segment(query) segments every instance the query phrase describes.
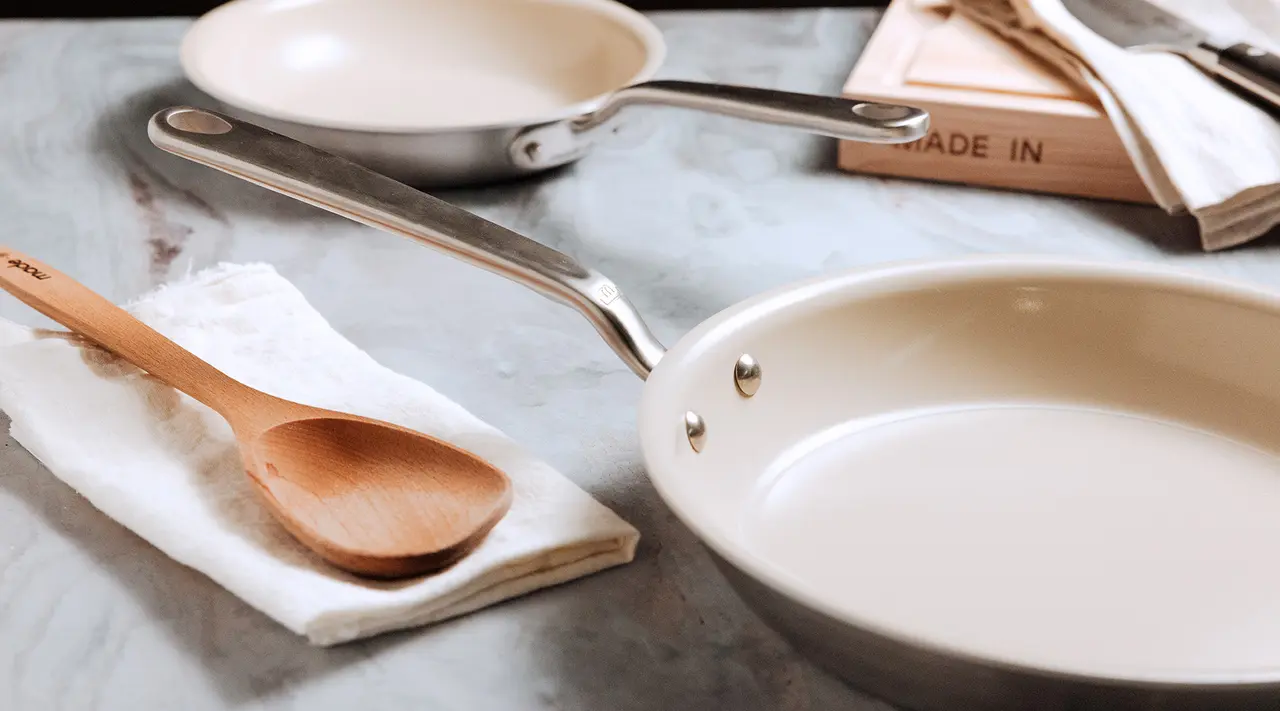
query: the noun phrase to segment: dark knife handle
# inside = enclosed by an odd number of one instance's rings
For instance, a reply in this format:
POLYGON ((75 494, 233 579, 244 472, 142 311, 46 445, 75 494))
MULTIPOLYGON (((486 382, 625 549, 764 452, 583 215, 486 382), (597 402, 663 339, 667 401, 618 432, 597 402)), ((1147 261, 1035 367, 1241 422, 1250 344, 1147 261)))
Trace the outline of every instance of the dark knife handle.
POLYGON ((1212 71, 1220 78, 1234 85, 1263 102, 1273 110, 1280 110, 1280 57, 1261 47, 1247 43, 1238 43, 1218 52, 1217 66, 1212 71))

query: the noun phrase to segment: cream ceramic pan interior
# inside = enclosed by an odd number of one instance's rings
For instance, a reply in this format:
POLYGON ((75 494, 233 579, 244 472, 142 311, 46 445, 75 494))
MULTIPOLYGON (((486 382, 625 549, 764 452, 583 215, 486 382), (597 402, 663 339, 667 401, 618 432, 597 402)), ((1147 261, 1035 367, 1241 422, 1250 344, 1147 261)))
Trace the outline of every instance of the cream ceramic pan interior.
POLYGON ((523 125, 561 119, 582 113, 614 90, 649 78, 662 62, 665 50, 659 31, 640 14, 612 0, 233 0, 204 15, 185 38, 180 53, 185 72, 196 86, 223 102, 272 118, 331 128, 393 133, 437 131, 523 125))
POLYGON ((1090 678, 1176 684, 1229 684, 1280 679, 1280 464, 1280 301, 1273 295, 1156 268, 988 258, 899 266, 812 282, 751 300, 706 322, 669 351, 645 385, 639 426, 650 476, 669 505, 718 555, 775 590, 831 617, 898 640, 972 659, 1090 678), (746 352, 764 369, 758 393, 747 399, 733 386, 733 364, 746 352), (691 448, 683 422, 685 411, 697 412, 707 424, 702 452, 691 448))

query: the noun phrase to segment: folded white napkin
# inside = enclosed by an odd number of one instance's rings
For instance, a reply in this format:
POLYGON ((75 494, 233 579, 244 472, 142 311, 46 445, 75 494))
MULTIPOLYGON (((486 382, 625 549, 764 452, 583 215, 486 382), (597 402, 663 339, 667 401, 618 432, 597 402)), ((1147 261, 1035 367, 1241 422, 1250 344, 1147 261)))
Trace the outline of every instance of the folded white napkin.
MULTIPOLYGON (((1200 223, 1202 246, 1209 251, 1235 246, 1259 236, 1280 221, 1280 121, 1230 91, 1180 57, 1161 52, 1124 51, 1092 32, 1065 9, 1060 0, 949 0, 956 9, 1055 66, 1097 95, 1139 172, 1158 204, 1171 214, 1193 214, 1200 223)), ((1272 0, 1225 5, 1221 0, 1154 0, 1157 5, 1233 43, 1242 39, 1274 50, 1276 43, 1266 29, 1274 29, 1280 7, 1272 0)))
POLYGON ((30 329, 0 319, 0 407, 12 419, 11 436, 96 507, 179 562, 200 571, 276 621, 321 646, 454 617, 512 597, 631 561, 639 533, 620 517, 498 431, 426 385, 385 368, 334 331, 293 286, 266 265, 222 265, 152 292, 126 307, 133 315, 234 378, 280 397, 386 420, 445 439, 482 456, 507 473, 515 488, 510 512, 473 553, 443 573, 405 581, 373 583, 330 568, 289 536, 266 511, 247 482, 229 426, 216 413, 100 350, 60 332, 30 329))

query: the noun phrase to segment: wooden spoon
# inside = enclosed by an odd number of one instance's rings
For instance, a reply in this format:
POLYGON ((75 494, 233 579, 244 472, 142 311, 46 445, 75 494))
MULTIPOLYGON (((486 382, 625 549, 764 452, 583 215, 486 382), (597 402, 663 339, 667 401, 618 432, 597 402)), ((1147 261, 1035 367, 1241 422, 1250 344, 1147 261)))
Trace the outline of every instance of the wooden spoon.
POLYGON ((28 256, 0 246, 0 286, 35 309, 218 412, 231 424, 248 474, 277 520, 298 540, 334 566, 367 577, 396 578, 432 572, 452 564, 476 547, 509 509, 512 497, 509 479, 491 464, 450 444, 393 424, 298 404, 255 390, 224 374, 69 277, 28 256))

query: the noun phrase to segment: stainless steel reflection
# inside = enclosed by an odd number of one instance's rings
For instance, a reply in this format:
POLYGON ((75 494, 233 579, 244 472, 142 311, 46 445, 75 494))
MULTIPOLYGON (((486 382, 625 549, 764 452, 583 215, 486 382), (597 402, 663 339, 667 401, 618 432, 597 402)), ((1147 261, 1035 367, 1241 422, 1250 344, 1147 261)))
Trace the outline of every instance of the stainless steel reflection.
POLYGON ((744 354, 735 362, 734 373, 735 385, 739 393, 745 397, 752 397, 757 393, 761 383, 762 369, 758 361, 749 354, 744 354))
POLYGON ((504 126, 400 133, 341 129, 288 121, 225 105, 224 112, 323 150, 347 158, 377 172, 420 188, 445 188, 475 186, 525 176, 563 166, 583 158, 602 137, 615 129, 628 106, 649 105, 697 110, 847 140, 878 143, 902 143, 916 140, 928 133, 929 113, 913 107, 862 101, 854 99, 712 83, 664 80, 639 83, 615 92, 593 110, 572 118, 530 126, 504 126))
POLYGON ((582 313, 636 374, 645 379, 665 352, 620 288, 605 276, 559 252, 413 188, 344 159, 236 119, 197 108, 174 107, 155 114, 147 127, 151 140, 160 148, 374 227, 413 238, 480 267, 523 284, 582 313), (220 132, 192 131, 190 126, 216 126, 225 123, 234 130, 220 132))
POLYGON ((536 169, 560 165, 583 156, 598 138, 616 124, 617 117, 628 105, 647 104, 698 110, 838 138, 868 142, 892 143, 915 140, 924 135, 928 122, 928 113, 911 107, 863 102, 849 99, 748 87, 680 81, 652 81, 625 88, 613 94, 608 102, 593 112, 575 119, 538 126, 521 132, 512 143, 511 154, 513 162, 523 168, 536 169))

